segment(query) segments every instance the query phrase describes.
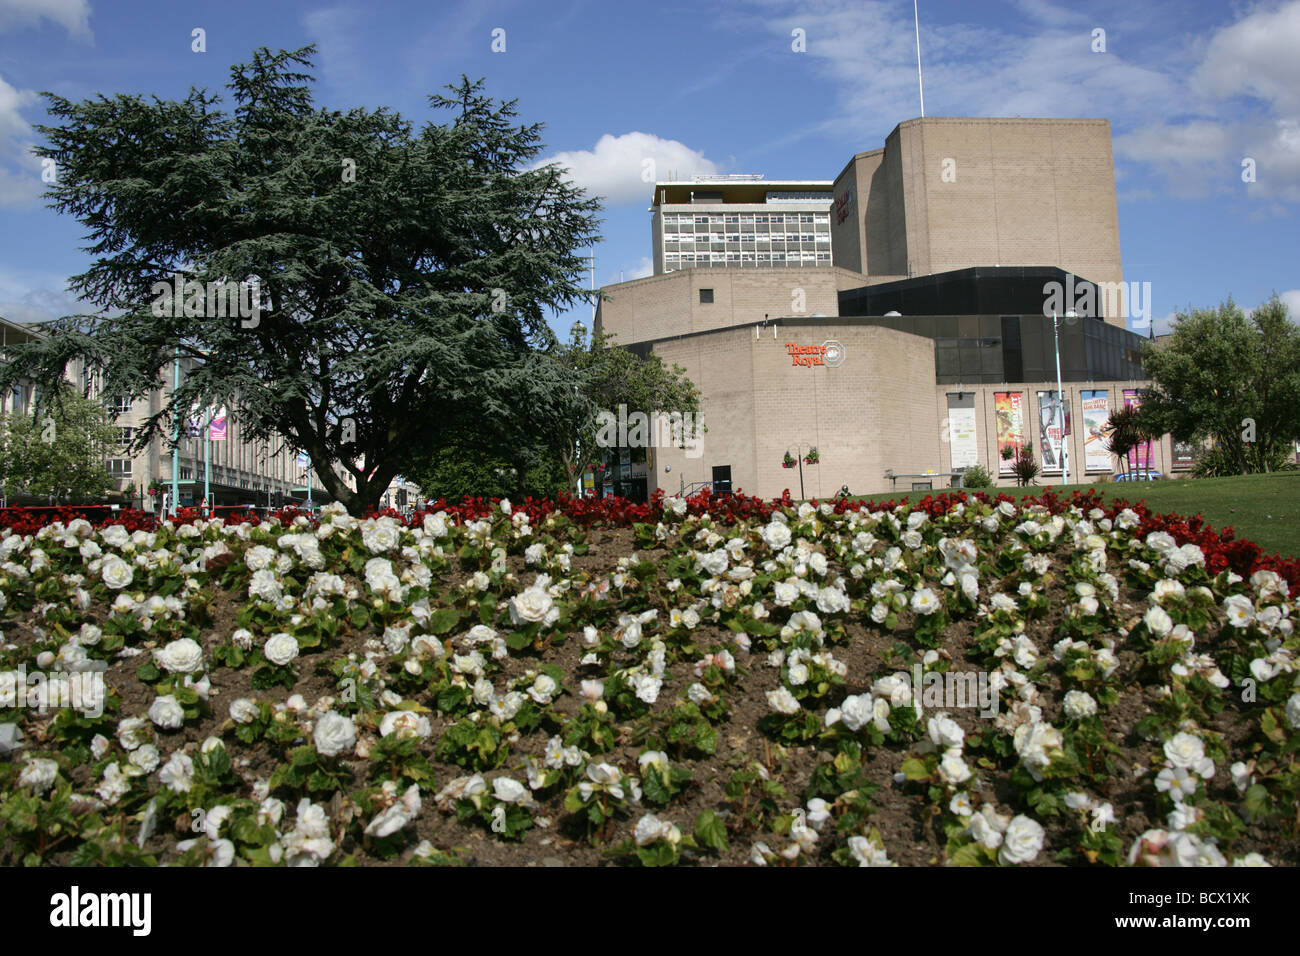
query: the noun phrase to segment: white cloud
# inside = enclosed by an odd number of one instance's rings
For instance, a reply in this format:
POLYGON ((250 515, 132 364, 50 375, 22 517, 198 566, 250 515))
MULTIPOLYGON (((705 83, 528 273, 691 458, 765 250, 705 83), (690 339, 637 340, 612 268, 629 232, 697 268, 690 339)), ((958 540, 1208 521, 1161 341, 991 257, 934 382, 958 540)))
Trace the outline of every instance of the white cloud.
POLYGON ((19 323, 43 322, 69 315, 91 313, 97 310, 92 304, 79 299, 68 290, 66 278, 47 272, 0 268, 0 317, 19 323))
POLYGON ((1203 95, 1222 98, 1243 94, 1256 97, 1271 104, 1284 114, 1295 116, 1300 114, 1300 58, 1295 55, 1300 46, 1300 0, 1294 0, 1275 10, 1256 12, 1219 32, 1210 40, 1204 59, 1191 78, 1191 88, 1203 95))
POLYGON ((653 259, 648 256, 643 256, 634 264, 629 265, 625 263, 617 273, 611 273, 606 282, 610 283, 631 281, 653 275, 653 259))
POLYGON ((17 89, 0 77, 0 208, 28 205, 36 202, 44 188, 41 178, 41 162, 30 151, 33 144, 33 130, 20 111, 37 103, 38 98, 34 91, 17 89))
POLYGON ((90 9, 89 0, 0 0, 0 31, 37 25, 42 18, 50 20, 64 27, 72 35, 85 40, 91 40, 91 32, 89 24, 90 9))
POLYGON ((1286 304, 1290 318, 1295 322, 1300 323, 1300 289, 1290 289, 1279 294, 1279 298, 1286 304))
POLYGON ((359 10, 339 7, 311 10, 302 16, 303 29, 318 49, 316 61, 319 66, 318 74, 326 81, 339 86, 355 86, 362 77, 363 56, 357 41, 363 21, 359 10))
MULTIPOLYGON (((1204 38, 1169 31, 1163 6, 1130 6, 1103 21, 1051 0, 1008 0, 1018 14, 1006 26, 962 21, 955 15, 927 17, 923 6, 920 21, 927 116, 1105 117, 1113 123, 1115 155, 1164 177, 1170 194, 1182 196, 1237 190, 1244 201, 1300 201, 1300 56, 1300 0, 1290 0, 1273 10, 1258 9, 1204 38), (1092 27, 1107 27, 1107 51, 1092 52, 1092 27), (1256 183, 1241 181, 1241 159, 1256 160, 1256 183)), ((784 39, 795 26, 807 30, 807 57, 839 97, 835 117, 795 136, 855 128, 868 140, 887 134, 897 121, 919 115, 913 23, 909 4, 871 0, 824 0, 811 6, 784 0, 751 0, 771 32, 784 39)))
POLYGON ((649 133, 631 132, 618 136, 607 134, 601 137, 593 150, 564 151, 542 161, 538 165, 554 163, 567 168, 571 178, 591 195, 601 197, 610 205, 651 200, 654 182, 671 178, 684 179, 718 172, 718 165, 676 140, 666 140, 649 133))

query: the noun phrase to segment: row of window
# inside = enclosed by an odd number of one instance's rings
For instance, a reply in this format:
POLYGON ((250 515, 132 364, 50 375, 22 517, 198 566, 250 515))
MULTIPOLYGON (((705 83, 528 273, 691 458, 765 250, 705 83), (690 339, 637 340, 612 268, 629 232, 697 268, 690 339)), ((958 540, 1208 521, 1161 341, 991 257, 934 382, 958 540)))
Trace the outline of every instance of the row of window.
POLYGON ((677 242, 710 242, 719 243, 724 241, 733 242, 800 242, 830 244, 830 234, 799 233, 791 232, 757 233, 713 232, 696 234, 668 233, 663 236, 666 244, 677 242))
POLYGON ((829 225, 829 213, 787 213, 692 214, 686 213, 677 214, 671 213, 663 213, 663 225, 665 229, 675 226, 684 226, 694 224, 712 225, 717 224, 785 224, 812 223, 829 225))
POLYGON ((830 253, 741 253, 730 252, 726 253, 703 253, 665 256, 665 270, 671 271, 677 268, 696 266, 780 266, 829 265, 831 260, 830 253))
POLYGON ((664 248, 667 253, 681 252, 724 251, 783 251, 796 252, 802 250, 811 252, 816 251, 830 251, 829 240, 815 243, 811 242, 756 241, 728 241, 716 240, 709 242, 701 240, 696 242, 666 242, 664 248))

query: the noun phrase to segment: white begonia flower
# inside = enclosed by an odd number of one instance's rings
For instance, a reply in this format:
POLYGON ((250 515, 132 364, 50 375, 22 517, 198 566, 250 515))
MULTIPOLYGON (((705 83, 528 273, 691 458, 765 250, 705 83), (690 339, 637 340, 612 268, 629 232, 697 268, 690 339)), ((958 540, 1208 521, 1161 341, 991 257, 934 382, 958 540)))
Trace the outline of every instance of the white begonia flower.
POLYGON ((412 784, 399 800, 376 816, 368 825, 364 831, 366 835, 384 838, 400 831, 418 816, 422 806, 418 785, 412 784))
POLYGON ((158 767, 160 760, 159 752, 156 746, 152 744, 145 744, 130 753, 127 761, 131 766, 147 774, 152 772, 158 767))
POLYGON ((1224 599, 1223 605, 1227 619, 1228 624, 1235 628, 1247 628, 1255 618, 1255 610, 1254 605, 1250 598, 1244 595, 1232 595, 1224 599))
POLYGON ((545 704, 549 703, 559 688, 557 682, 547 674, 539 674, 527 692, 537 704, 545 704))
POLYGON ((1157 776, 1155 783, 1158 792, 1168 792, 1171 798, 1176 802, 1180 802, 1187 797, 1194 795, 1199 786, 1199 781, 1188 767, 1165 767, 1157 776))
POLYGON ((896 865, 888 859, 887 852, 865 837, 859 835, 848 838, 847 845, 853 859, 857 861, 860 867, 888 867, 896 865))
POLYGON ((260 712, 258 706, 253 700, 246 698, 237 698, 228 706, 231 719, 240 724, 247 724, 258 718, 260 712))
POLYGON ((134 577, 134 572, 130 565, 120 557, 116 555, 109 555, 103 562, 100 569, 101 576, 105 585, 112 590, 120 590, 130 585, 134 577))
POLYGON ((330 709, 317 720, 313 732, 313 742, 318 754, 329 757, 337 756, 353 749, 356 743, 356 731, 354 722, 349 718, 330 709))
POLYGON ((401 710, 394 710, 386 714, 382 719, 380 725, 380 733, 383 738, 395 734, 402 736, 414 736, 421 739, 427 738, 431 732, 431 726, 428 718, 413 711, 401 710))
POLYGON ((164 695, 156 698, 148 709, 148 717, 158 726, 165 729, 176 729, 182 726, 185 718, 184 711, 181 705, 173 695, 164 695))
POLYGON ((1163 747, 1165 755, 1171 766, 1195 769, 1205 757, 1203 741, 1194 735, 1184 732, 1180 732, 1166 742, 1163 747))
POLYGON ((105 767, 101 783, 96 787, 96 792, 106 803, 115 804, 130 790, 131 783, 129 778, 123 774, 117 762, 112 762, 105 767))
POLYGON ((680 829, 669 821, 661 819, 652 813, 646 813, 636 824, 634 830, 634 839, 637 846, 644 846, 661 840, 665 840, 674 845, 680 842, 682 836, 680 829))
POLYGON ((782 686, 774 690, 767 692, 766 697, 768 704, 773 710, 786 715, 792 715, 797 713, 802 709, 799 702, 786 687, 782 686))
POLYGON ((267 640, 263 648, 263 654, 271 663, 281 666, 289 665, 299 655, 299 646, 297 640, 290 634, 282 632, 274 635, 267 640))
POLYGON ((263 601, 274 603, 278 602, 283 596, 283 591, 274 571, 267 569, 254 572, 248 586, 250 597, 263 601))
POLYGON ((772 520, 761 530, 760 535, 765 544, 774 551, 780 551, 791 543, 792 535, 788 526, 784 521, 772 520))
POLYGON ((840 707, 840 719, 849 730, 856 732, 867 726, 875 712, 875 705, 869 692, 845 697, 840 707))
POLYGON ((18 781, 19 786, 27 787, 39 794, 43 794, 53 786, 58 774, 58 763, 51 759, 27 757, 18 781))
POLYGON ((951 785, 956 785, 966 782, 972 775, 971 770, 959 753, 950 750, 941 760, 938 769, 939 776, 944 783, 951 785))
POLYGON ((148 721, 142 717, 124 718, 119 724, 117 734, 120 745, 129 751, 153 740, 153 733, 148 721))
POLYGON ((528 788, 511 778, 507 777, 498 777, 492 781, 494 797, 501 802, 510 804, 525 803, 531 799, 528 788))
POLYGON ((850 601, 848 595, 838 587, 824 587, 818 591, 816 602, 817 609, 824 614, 847 612, 850 607, 850 601))
POLYGON ((391 551, 399 545, 402 532, 390 518, 380 518, 371 526, 362 530, 362 543, 372 554, 382 554, 391 551))
POLYGON ((935 592, 928 588, 923 587, 916 590, 911 599, 910 606, 914 613, 926 616, 933 614, 940 609, 941 604, 935 592))
POLYGON ((1009 824, 1009 818, 999 814, 987 804, 971 816, 966 829, 978 843, 989 849, 997 849, 1002 845, 1003 835, 1009 824))
POLYGON ((1157 604, 1146 611, 1143 620, 1149 631, 1158 638, 1166 636, 1173 628, 1173 622, 1168 613, 1157 604))
POLYGON ((788 607, 801 595, 798 586, 792 582, 787 580, 783 580, 776 583, 773 588, 773 601, 779 606, 784 607, 788 607))
POLYGON ((175 793, 184 793, 192 790, 194 767, 192 758, 177 750, 169 759, 159 772, 159 781, 175 793))
POLYGON ((510 599, 509 605, 512 623, 516 626, 537 623, 553 624, 559 618, 559 610, 555 605, 548 586, 535 584, 510 599))
POLYGON ((936 747, 946 750, 954 748, 960 750, 964 742, 964 730, 944 712, 928 719, 927 727, 929 736, 936 747))
POLYGON ((647 704, 652 704, 656 702, 663 683, 662 678, 649 674, 639 673, 631 676, 631 682, 638 699, 647 704))
POLYGON ((1006 864, 1015 864, 1031 862, 1043 847, 1044 829, 1040 824, 1025 815, 1018 815, 1011 820, 1006 829, 998 854, 999 862, 1006 864))
POLYGON ((203 651, 201 645, 189 638, 182 638, 171 642, 154 652, 155 659, 162 668, 170 673, 192 674, 200 670, 203 664, 203 651))
POLYGON ((1096 714, 1097 710, 1097 702, 1091 695, 1084 691, 1072 690, 1066 693, 1063 705, 1066 716, 1072 719, 1078 719, 1096 714))

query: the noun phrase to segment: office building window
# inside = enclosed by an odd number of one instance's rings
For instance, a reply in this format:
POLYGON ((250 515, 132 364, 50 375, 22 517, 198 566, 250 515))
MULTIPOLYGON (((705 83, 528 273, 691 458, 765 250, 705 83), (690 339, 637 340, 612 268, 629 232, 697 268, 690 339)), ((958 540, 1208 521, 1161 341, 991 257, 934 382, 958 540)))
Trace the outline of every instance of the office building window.
POLYGON ((105 463, 106 469, 110 475, 116 478, 129 478, 132 473, 132 460, 129 458, 121 459, 108 459, 105 463))

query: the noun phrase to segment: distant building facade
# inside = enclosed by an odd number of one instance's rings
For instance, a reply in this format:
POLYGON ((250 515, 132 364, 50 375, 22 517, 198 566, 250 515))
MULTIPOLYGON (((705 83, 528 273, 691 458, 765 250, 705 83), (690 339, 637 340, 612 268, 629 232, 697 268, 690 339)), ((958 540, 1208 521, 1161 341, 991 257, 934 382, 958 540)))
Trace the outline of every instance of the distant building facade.
MULTIPOLYGON (((690 492, 704 485, 768 497, 790 491, 807 497, 827 498, 846 486, 854 494, 948 487, 955 472, 979 463, 1004 485, 1013 483, 1007 454, 1029 443, 1044 470, 1040 483, 1089 481, 1120 468, 1104 443, 1109 412, 1142 399, 1141 337, 1126 329, 1127 293, 1121 267, 1109 122, 1102 120, 925 118, 899 124, 881 148, 854 156, 824 193, 825 180, 763 182, 756 177, 656 183, 652 211, 655 275, 603 288, 595 325, 618 345, 680 365, 700 389, 705 432, 698 448, 618 449, 603 473, 606 493, 690 492), (791 271, 789 212, 780 218, 784 262, 759 262, 758 255, 776 256, 773 196, 802 192, 789 201, 807 203, 813 259, 806 259, 800 230, 797 271, 791 271), (766 249, 760 249, 759 216, 767 218, 766 249), (1063 401, 1056 395, 1058 337, 1063 401)), ((1177 470, 1168 437, 1141 452, 1140 468, 1177 470)))

